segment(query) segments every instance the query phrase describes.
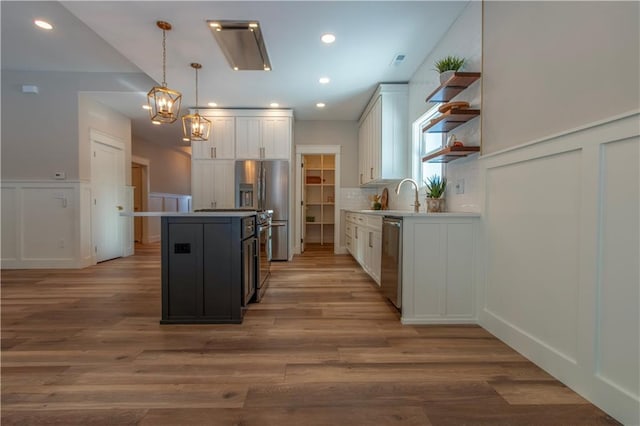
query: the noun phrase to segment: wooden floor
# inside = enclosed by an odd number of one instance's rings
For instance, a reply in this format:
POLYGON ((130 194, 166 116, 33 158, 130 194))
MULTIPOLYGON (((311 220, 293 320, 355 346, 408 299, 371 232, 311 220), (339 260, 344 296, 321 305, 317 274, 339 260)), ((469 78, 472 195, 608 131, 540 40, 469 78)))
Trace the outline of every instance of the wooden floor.
POLYGON ((2 425, 304 425, 587 425, 617 423, 478 326, 402 326, 395 308, 381 297, 376 286, 348 255, 335 256, 324 248, 313 247, 290 263, 275 263, 269 289, 262 303, 251 306, 242 325, 160 326, 160 270, 158 246, 138 246, 136 255, 80 270, 36 270, 2 271, 2 425))

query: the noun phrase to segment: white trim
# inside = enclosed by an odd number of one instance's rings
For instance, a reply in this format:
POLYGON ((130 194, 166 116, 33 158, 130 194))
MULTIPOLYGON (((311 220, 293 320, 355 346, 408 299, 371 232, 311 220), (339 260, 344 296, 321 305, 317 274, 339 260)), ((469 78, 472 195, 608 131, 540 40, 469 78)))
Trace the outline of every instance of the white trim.
POLYGON ((202 107, 198 108, 200 115, 211 117, 252 117, 256 116, 265 117, 293 117, 293 110, 289 109, 245 109, 239 108, 235 109, 231 108, 203 108, 202 107))
POLYGON ((302 214, 301 198, 303 178, 301 174, 302 164, 302 155, 307 154, 331 154, 335 155, 335 187, 334 224, 334 253, 338 254, 342 252, 340 245, 341 226, 340 203, 341 177, 341 145, 295 145, 296 172, 295 189, 295 238, 294 242, 293 253, 300 254, 301 250, 300 241, 304 224, 301 220, 302 214))
POLYGON ((89 131, 90 132, 89 136, 90 142, 98 142, 118 149, 124 152, 126 147, 125 143, 122 139, 117 137, 92 128, 90 128, 89 131))
MULTIPOLYGON (((611 117, 605 119, 599 120, 577 127, 541 138, 513 147, 506 148, 492 153, 484 154, 479 156, 480 159, 488 159, 530 147, 534 145, 554 140, 569 135, 612 123, 616 121, 640 115, 640 110, 634 110, 611 117)), ((638 131, 638 123, 635 123, 635 130, 638 131)))

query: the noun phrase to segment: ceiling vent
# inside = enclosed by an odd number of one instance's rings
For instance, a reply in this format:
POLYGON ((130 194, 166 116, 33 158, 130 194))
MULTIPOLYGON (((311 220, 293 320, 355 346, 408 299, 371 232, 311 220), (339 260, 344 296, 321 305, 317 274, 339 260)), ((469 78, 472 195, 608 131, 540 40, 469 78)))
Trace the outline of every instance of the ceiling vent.
POLYGON ((390 65, 397 66, 401 64, 405 61, 406 57, 406 55, 404 54, 398 54, 396 55, 395 55, 390 65))
POLYGON ((271 66, 258 21, 207 20, 207 23, 220 47, 232 68, 235 70, 258 70, 271 71, 271 66))

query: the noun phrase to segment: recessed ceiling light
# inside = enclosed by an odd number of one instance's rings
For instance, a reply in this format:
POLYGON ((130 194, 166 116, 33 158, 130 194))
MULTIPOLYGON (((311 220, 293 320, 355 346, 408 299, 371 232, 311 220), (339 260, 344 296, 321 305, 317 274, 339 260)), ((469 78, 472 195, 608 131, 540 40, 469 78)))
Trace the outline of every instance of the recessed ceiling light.
POLYGON ((151 122, 155 125, 160 125, 161 123, 160 121, 154 120, 151 122))
POLYGON ((142 104, 142 108, 146 110, 150 110, 151 108, 148 104, 144 104, 143 106, 142 104))
POLYGON ((234 71, 238 71, 239 68, 236 66, 234 66, 233 69, 234 71))
POLYGON ((328 77, 322 77, 319 79, 319 83, 322 84, 328 84, 330 82, 330 78, 328 77))
POLYGON ((40 28, 47 30, 51 30, 53 27, 50 23, 43 20, 36 20, 35 19, 34 24, 40 28))
POLYGON ((209 102, 208 105, 210 107, 216 107, 219 105, 215 102, 209 102))
POLYGON ((321 108, 323 108, 327 105, 324 103, 320 102, 316 104, 316 107, 321 108))
POLYGON ((270 104, 270 107, 275 107, 273 108, 278 107, 279 107, 279 103, 273 102, 270 104))
POLYGON ((333 43, 336 39, 335 35, 328 33, 321 36, 322 43, 323 42, 329 44, 333 43))

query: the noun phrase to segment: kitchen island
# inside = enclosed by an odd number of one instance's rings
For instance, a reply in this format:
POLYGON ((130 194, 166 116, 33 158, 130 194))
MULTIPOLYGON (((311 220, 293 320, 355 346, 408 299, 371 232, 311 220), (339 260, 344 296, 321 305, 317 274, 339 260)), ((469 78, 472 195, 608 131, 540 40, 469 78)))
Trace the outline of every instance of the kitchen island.
POLYGON ((183 213, 165 212, 143 212, 123 215, 161 217, 162 313, 161 324, 170 324, 241 323, 246 306, 255 291, 257 259, 256 234, 256 210, 183 213))

